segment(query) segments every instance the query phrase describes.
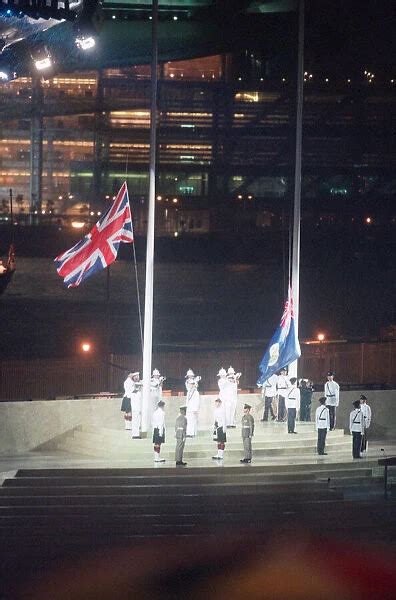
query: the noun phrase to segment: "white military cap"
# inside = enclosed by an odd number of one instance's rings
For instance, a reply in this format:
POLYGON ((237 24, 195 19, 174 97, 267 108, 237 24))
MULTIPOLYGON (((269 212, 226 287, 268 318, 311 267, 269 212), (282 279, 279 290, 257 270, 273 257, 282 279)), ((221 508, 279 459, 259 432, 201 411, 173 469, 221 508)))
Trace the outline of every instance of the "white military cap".
POLYGON ((223 368, 221 368, 218 373, 217 375, 218 377, 221 376, 223 377, 224 376, 227 374, 226 370, 223 368))
POLYGON ((159 376, 160 374, 159 370, 158 369, 154 369, 152 375, 155 376, 159 376))
POLYGON ((230 374, 235 374, 235 371, 231 365, 228 369, 227 373, 230 374))
POLYGON ((193 373, 192 369, 188 369, 188 370, 185 377, 193 377, 194 375, 194 371, 193 373))

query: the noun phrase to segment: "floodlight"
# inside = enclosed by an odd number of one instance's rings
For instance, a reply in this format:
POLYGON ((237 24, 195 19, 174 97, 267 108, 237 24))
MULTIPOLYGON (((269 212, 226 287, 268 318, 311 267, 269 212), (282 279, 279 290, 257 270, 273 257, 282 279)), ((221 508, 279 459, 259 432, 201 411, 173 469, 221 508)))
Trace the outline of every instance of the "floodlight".
POLYGON ((42 45, 43 46, 36 46, 31 52, 34 63, 37 70, 42 71, 47 69, 51 67, 53 63, 50 52, 46 46, 42 45))
POLYGON ((96 43, 95 38, 91 35, 85 35, 81 34, 77 36, 76 35, 75 42, 78 48, 85 51, 90 49, 94 47, 96 43))

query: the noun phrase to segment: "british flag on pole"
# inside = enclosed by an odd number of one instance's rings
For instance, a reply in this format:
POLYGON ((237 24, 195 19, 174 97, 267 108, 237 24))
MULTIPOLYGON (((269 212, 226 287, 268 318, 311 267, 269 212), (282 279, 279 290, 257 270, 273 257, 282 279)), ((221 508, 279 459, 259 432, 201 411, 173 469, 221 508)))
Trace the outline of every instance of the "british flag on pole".
POLYGON ((70 249, 56 257, 55 261, 58 274, 63 277, 66 287, 76 287, 83 281, 95 273, 107 267, 116 260, 120 243, 132 243, 134 239, 131 213, 126 182, 124 182, 113 204, 86 236, 70 249))
POLYGON ((257 382, 260 385, 267 381, 270 376, 288 365, 301 356, 301 351, 295 328, 293 300, 291 288, 289 286, 288 298, 286 302, 280 324, 274 334, 270 341, 260 364, 259 369, 261 374, 257 382))

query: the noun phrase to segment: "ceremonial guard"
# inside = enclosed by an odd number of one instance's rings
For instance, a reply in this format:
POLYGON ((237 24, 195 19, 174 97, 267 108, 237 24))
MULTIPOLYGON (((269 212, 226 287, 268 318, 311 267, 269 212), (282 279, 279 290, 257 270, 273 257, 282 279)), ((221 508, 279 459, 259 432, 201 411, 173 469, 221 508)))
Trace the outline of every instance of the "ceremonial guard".
POLYGON ((295 424, 297 413, 300 409, 300 390, 297 385, 297 379, 294 377, 290 379, 291 386, 286 397, 287 420, 288 432, 290 434, 296 434, 295 428, 295 424))
POLYGON ((317 431, 317 453, 320 455, 326 455, 325 448, 325 444, 327 433, 330 427, 329 409, 326 405, 326 398, 322 396, 319 400, 320 406, 316 409, 315 418, 315 427, 317 431))
POLYGON ((313 389, 312 382, 306 379, 301 379, 300 390, 301 401, 300 412, 300 421, 311 422, 311 409, 313 389))
POLYGON ((225 444, 227 440, 226 435, 226 425, 225 412, 222 401, 219 397, 215 400, 214 419, 214 433, 213 435, 214 439, 217 443, 217 455, 212 457, 213 460, 223 460, 224 454, 225 444))
POLYGON ((272 420, 275 420, 276 418, 273 408, 273 402, 276 402, 278 376, 274 373, 263 383, 262 388, 262 395, 264 398, 264 411, 262 421, 268 421, 268 413, 271 413, 272 420))
POLYGON ((235 417, 237 404, 238 384, 241 374, 242 373, 236 373, 232 366, 230 366, 227 372, 227 382, 225 400, 225 408, 226 426, 229 428, 235 428, 235 417))
POLYGON ((132 381, 130 393, 131 393, 131 400, 132 422, 132 427, 131 431, 133 439, 139 439, 140 437, 141 418, 142 396, 142 389, 143 383, 140 379, 139 372, 132 373, 132 381))
POLYGON ((223 368, 221 368, 218 373, 217 376, 218 377, 219 397, 221 399, 224 409, 226 400, 228 383, 227 376, 227 371, 223 368))
POLYGON ((291 384, 288 376, 286 368, 282 368, 279 373, 277 380, 278 407, 278 412, 277 421, 286 421, 286 411, 285 400, 287 393, 287 391, 291 384))
POLYGON ((250 413, 251 407, 249 404, 245 404, 243 409, 242 424, 242 437, 244 449, 244 458, 239 461, 242 463, 251 463, 252 455, 252 438, 254 434, 254 418, 250 413))
POLYGON ((175 427, 176 446, 175 453, 175 458, 176 466, 186 466, 187 462, 183 462, 183 453, 185 444, 186 436, 187 425, 186 410, 186 405, 179 408, 180 413, 176 420, 175 427))
POLYGON ((133 386, 133 382, 132 378, 135 373, 129 373, 124 383, 124 395, 122 400, 121 409, 120 409, 124 414, 125 431, 131 431, 132 425, 132 418, 131 399, 133 386))
POLYGON ((364 417, 364 431, 362 437, 361 452, 367 452, 368 445, 367 442, 367 431, 371 424, 371 414, 372 416, 371 407, 367 403, 367 397, 364 395, 360 395, 361 409, 363 413, 364 417))
POLYGON ((165 404, 162 400, 160 400, 156 409, 153 414, 153 418, 152 422, 153 430, 154 457, 154 463, 160 463, 165 462, 165 459, 161 459, 160 454, 161 444, 165 443, 165 413, 164 408, 165 404))
POLYGON ((339 404, 339 384, 334 381, 334 372, 330 370, 327 374, 327 381, 324 387, 324 394, 326 398, 326 405, 329 409, 330 419, 330 431, 335 430, 336 418, 336 408, 339 404))
POLYGON ((150 389, 152 404, 152 411, 154 412, 157 408, 158 402, 162 400, 162 385, 166 378, 166 377, 160 375, 159 369, 154 369, 152 375, 150 383, 150 389))
POLYGON ((187 408, 186 412, 187 420, 187 437, 194 437, 197 433, 198 418, 200 403, 200 397, 198 389, 198 385, 201 378, 200 376, 195 376, 193 371, 189 369, 186 374, 186 379, 185 383, 187 392, 186 399, 186 404, 187 408))
POLYGON ((350 432, 353 436, 352 445, 352 456, 357 459, 361 458, 360 453, 362 441, 362 436, 364 432, 364 414, 361 409, 360 400, 357 400, 353 402, 354 409, 350 412, 350 422, 349 426, 350 432))

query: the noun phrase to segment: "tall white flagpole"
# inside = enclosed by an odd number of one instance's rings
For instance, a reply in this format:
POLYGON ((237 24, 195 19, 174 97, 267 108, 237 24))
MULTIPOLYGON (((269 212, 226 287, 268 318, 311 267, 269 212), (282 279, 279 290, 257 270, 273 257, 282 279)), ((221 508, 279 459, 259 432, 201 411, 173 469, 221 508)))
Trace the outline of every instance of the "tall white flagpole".
MULTIPOLYGON (((295 164, 294 199, 293 222, 292 257, 292 265, 291 282, 294 305, 295 325, 296 336, 298 340, 299 332, 299 298, 300 244, 301 212, 301 198, 302 144, 303 93, 304 77, 304 0, 299 0, 298 30, 298 61, 297 84, 296 137, 295 164)), ((294 361, 289 367, 289 376, 293 377, 297 377, 297 361, 294 361)))
POLYGON ((150 394, 150 387, 152 360, 153 300, 154 245, 155 225, 155 189, 156 155, 157 98, 157 81, 158 47, 157 41, 158 29, 158 0, 152 0, 152 49, 151 72, 151 102, 150 125, 150 155, 149 178, 149 196, 148 215, 146 261, 145 300, 144 323, 143 362, 143 389, 142 412, 142 431, 147 432, 150 425, 149 407, 151 403, 150 394))

